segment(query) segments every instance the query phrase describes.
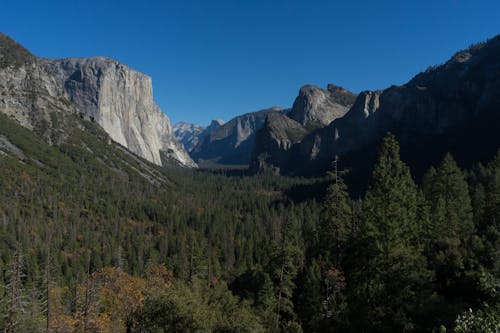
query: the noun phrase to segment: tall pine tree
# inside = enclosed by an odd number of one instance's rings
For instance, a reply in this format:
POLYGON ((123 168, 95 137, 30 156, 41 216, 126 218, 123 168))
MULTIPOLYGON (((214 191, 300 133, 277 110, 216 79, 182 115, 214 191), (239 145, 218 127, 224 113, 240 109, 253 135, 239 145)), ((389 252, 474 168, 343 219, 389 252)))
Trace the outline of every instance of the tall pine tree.
POLYGON ((418 245, 417 208, 417 189, 411 177, 409 169, 400 159, 399 146, 394 136, 389 134, 383 140, 377 164, 373 173, 373 181, 366 195, 363 206, 363 221, 354 257, 350 260, 352 267, 349 280, 350 284, 352 321, 360 331, 409 332, 419 330, 414 317, 420 312, 421 300, 430 275, 426 268, 426 262, 418 245))
POLYGON ((436 169, 431 169, 424 178, 424 191, 427 199, 430 204, 431 218, 431 225, 428 244, 426 246, 426 253, 431 268, 435 271, 438 284, 438 292, 447 298, 463 297, 466 291, 472 288, 464 288, 472 281, 467 281, 470 276, 469 272, 473 269, 473 254, 470 248, 470 243, 474 230, 471 202, 467 183, 464 176, 451 155, 447 154, 444 159, 436 169))
POLYGON ((319 231, 320 249, 319 253, 328 266, 335 266, 337 269, 341 268, 341 262, 351 233, 352 215, 351 205, 347 191, 347 187, 344 183, 342 178, 337 168, 337 161, 335 161, 334 169, 331 174, 332 184, 328 187, 325 199, 323 216, 320 222, 319 231))

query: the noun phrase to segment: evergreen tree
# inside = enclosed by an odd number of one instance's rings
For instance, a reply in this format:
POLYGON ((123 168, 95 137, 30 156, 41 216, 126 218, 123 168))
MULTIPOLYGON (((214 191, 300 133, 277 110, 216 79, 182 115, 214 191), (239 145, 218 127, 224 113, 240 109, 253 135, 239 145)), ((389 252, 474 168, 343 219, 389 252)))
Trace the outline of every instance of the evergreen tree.
POLYGON ((484 208, 481 218, 477 220, 477 231, 482 243, 482 246, 478 254, 481 267, 480 270, 481 274, 479 283, 481 288, 481 292, 485 295, 486 300, 492 303, 500 304, 500 222, 500 150, 494 160, 487 166, 488 172, 487 182, 484 187, 486 189, 484 208))
POLYGON ((323 301, 325 300, 323 288, 323 281, 321 269, 317 261, 313 259, 310 265, 306 268, 302 278, 300 291, 297 302, 297 311, 305 329, 306 327, 308 332, 318 332, 319 326, 323 319, 324 309, 323 301))
POLYGON ((276 330, 284 330, 290 327, 295 327, 296 321, 296 315, 293 302, 293 295, 296 287, 295 280, 302 264, 303 255, 299 241, 300 230, 295 219, 288 217, 288 219, 282 223, 282 228, 280 238, 271 248, 270 262, 267 269, 273 282, 275 287, 276 303, 276 308, 274 309, 275 319, 274 325, 276 330))
POLYGON ((400 160, 398 143, 393 135, 389 134, 383 141, 377 164, 373 173, 373 180, 364 200, 363 211, 363 223, 354 257, 350 260, 353 266, 349 284, 352 302, 350 302, 353 323, 361 330, 392 332, 409 332, 417 330, 415 316, 420 310, 420 300, 425 290, 425 286, 429 279, 429 272, 425 269, 426 263, 417 244, 417 191, 408 167, 400 160))
MULTIPOLYGON (((447 154, 436 170, 431 169, 424 179, 424 186, 425 194, 430 204, 431 220, 431 228, 429 234, 429 242, 426 247, 426 253, 431 268, 436 272, 439 292, 446 297, 451 298, 464 294, 464 291, 474 290, 466 284, 472 284, 469 273, 473 268, 474 262, 471 247, 471 240, 474 230, 473 218, 468 186, 464 175, 450 154, 447 154)), ((454 318, 448 318, 448 322, 454 318)))
POLYGON ((337 169, 337 161, 335 161, 334 169, 331 174, 332 184, 328 187, 324 205, 324 213, 320 223, 319 232, 320 245, 319 250, 321 256, 328 266, 333 266, 337 268, 341 268, 341 261, 351 232, 352 216, 352 210, 347 191, 347 187, 344 183, 342 178, 337 169))
POLYGON ((431 202, 433 215, 437 214, 440 218, 435 218, 433 222, 435 233, 442 234, 448 234, 459 238, 464 239, 472 234, 474 229, 472 218, 472 209, 468 186, 463 173, 459 168, 453 158, 450 154, 446 154, 444 159, 435 171, 431 169, 430 173, 426 175, 424 187, 427 199, 431 202))

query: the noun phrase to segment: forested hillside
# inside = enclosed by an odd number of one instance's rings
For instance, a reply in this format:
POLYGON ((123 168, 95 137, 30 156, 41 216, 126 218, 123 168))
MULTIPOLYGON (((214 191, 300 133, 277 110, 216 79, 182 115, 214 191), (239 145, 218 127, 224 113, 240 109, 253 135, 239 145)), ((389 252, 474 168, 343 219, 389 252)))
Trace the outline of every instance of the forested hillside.
POLYGON ((443 156, 442 162, 429 170, 422 184, 415 184, 406 165, 400 160, 398 143, 391 134, 383 140, 369 190, 360 198, 351 198, 343 181, 342 160, 325 179, 284 178, 270 175, 246 176, 157 167, 134 156, 118 145, 107 142, 105 133, 94 124, 84 121, 58 146, 50 146, 37 135, 2 115, 0 121, 0 314, 0 328, 6 332, 426 332, 497 332, 500 319, 500 154, 487 165, 476 165, 472 170, 459 170, 451 155, 443 156))

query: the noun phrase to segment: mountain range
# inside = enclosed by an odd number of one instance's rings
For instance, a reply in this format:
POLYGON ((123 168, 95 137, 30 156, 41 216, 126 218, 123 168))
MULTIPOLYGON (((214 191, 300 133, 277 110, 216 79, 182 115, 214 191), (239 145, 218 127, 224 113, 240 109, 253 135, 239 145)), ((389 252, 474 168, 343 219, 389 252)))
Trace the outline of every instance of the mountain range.
POLYGON ((176 164, 188 167, 220 165, 247 165, 252 173, 269 172, 286 175, 320 175, 329 170, 333 161, 337 159, 342 167, 353 170, 348 177, 354 183, 365 184, 376 154, 376 148, 383 136, 390 131, 400 140, 402 156, 410 165, 417 178, 431 165, 441 159, 445 152, 451 152, 463 167, 491 158, 500 145, 500 133, 498 129, 500 101, 500 36, 496 37, 457 53, 446 63, 432 67, 417 75, 406 84, 377 91, 366 91, 356 94, 331 83, 324 89, 311 85, 302 86, 291 108, 274 107, 238 116, 226 122, 214 121, 207 127, 184 123, 172 127, 168 118, 154 102, 151 78, 115 60, 103 57, 55 59, 39 59, 3 33, 0 37, 0 111, 41 136, 51 145, 61 145, 68 139, 71 127, 85 128, 80 121, 92 122, 101 127, 110 139, 153 164, 159 165, 176 164))
POLYGON ((249 164, 251 173, 270 172, 286 175, 320 175, 329 170, 334 160, 338 159, 343 168, 352 170, 348 177, 351 182, 366 185, 370 169, 375 159, 378 144, 388 132, 392 132, 400 142, 402 156, 410 165, 415 176, 419 178, 426 169, 441 159, 446 152, 451 152, 462 166, 467 167, 478 161, 485 161, 492 157, 500 145, 500 38, 497 36, 489 40, 472 46, 455 54, 445 64, 430 67, 403 85, 376 91, 363 91, 357 95, 331 83, 325 90, 310 84, 302 86, 292 108, 285 111, 269 109, 236 117, 195 145, 190 154, 197 162, 209 160, 221 164, 249 164))

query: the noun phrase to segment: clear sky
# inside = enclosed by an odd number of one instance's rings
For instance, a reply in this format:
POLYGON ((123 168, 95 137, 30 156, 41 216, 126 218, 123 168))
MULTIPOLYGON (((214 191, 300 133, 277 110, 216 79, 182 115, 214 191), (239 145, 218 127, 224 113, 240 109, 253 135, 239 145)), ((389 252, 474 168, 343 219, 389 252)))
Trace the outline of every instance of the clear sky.
POLYGON ((276 105, 290 107, 301 85, 310 83, 325 87, 330 81, 355 92, 370 89, 381 89, 393 84, 401 84, 429 66, 444 62, 456 51, 500 33, 500 0, 368 0, 364 1, 306 0, 202 0, 154 1, 150 0, 122 1, 93 0, 35 1, 11 0, 2 2, 0 30, 14 38, 39 57, 109 56, 152 76, 155 100, 174 122, 185 121, 206 125, 211 119, 227 120, 236 115, 276 105))

